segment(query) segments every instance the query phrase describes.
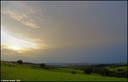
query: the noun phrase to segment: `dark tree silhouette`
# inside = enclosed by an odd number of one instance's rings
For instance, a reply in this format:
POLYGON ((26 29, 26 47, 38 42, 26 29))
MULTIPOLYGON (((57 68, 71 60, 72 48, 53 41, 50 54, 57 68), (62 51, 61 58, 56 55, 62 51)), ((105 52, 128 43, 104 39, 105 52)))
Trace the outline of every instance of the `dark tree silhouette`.
POLYGON ((23 61, 22 60, 18 60, 17 63, 22 64, 23 64, 23 61))
POLYGON ((90 68, 85 68, 84 71, 84 73, 89 74, 93 73, 92 72, 92 69, 90 68))
POLYGON ((45 66, 45 63, 41 63, 40 66, 42 68, 46 67, 45 66))

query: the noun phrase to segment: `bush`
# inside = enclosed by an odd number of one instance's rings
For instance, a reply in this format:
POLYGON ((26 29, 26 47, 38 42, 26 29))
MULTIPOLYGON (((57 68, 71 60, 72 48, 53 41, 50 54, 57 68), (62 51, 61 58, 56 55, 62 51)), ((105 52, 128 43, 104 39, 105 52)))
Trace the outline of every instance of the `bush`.
POLYGON ((92 69, 90 68, 86 68, 85 70, 84 68, 84 73, 89 74, 93 73, 92 72, 92 69))
POLYGON ((116 71, 125 71, 123 69, 119 69, 116 71))
POLYGON ((45 66, 45 63, 41 63, 40 66, 42 68, 46 67, 45 66))
POLYGON ((4 62, 4 65, 11 66, 15 67, 16 65, 12 63, 6 62, 4 62))
POLYGON ((109 76, 116 77, 127 78, 128 74, 127 72, 123 71, 118 71, 120 72, 116 71, 118 72, 112 71, 110 71, 109 76))
POLYGON ((75 74, 76 74, 76 71, 73 71, 70 73, 75 74))
POLYGON ((101 75, 104 76, 108 76, 109 74, 109 70, 105 68, 101 68, 100 71, 101 71, 101 75))
POLYGON ((18 60, 17 63, 22 64, 23 64, 23 61, 22 60, 18 60))

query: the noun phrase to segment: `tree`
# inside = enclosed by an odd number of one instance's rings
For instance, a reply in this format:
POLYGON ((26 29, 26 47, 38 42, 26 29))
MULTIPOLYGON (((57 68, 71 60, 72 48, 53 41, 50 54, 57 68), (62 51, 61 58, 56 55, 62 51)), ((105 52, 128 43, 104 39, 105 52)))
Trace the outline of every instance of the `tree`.
POLYGON ((46 67, 45 66, 45 63, 41 63, 40 66, 42 68, 46 67))
POLYGON ((100 71, 101 71, 101 75, 104 76, 108 76, 109 74, 109 70, 106 68, 101 68, 100 71))
POLYGON ((22 60, 18 60, 17 63, 22 64, 23 64, 23 61, 22 60))
POLYGON ((125 71, 123 69, 119 69, 116 71, 125 71))
POLYGON ((90 68, 85 68, 84 71, 84 73, 89 74, 93 73, 92 72, 92 69, 90 68))

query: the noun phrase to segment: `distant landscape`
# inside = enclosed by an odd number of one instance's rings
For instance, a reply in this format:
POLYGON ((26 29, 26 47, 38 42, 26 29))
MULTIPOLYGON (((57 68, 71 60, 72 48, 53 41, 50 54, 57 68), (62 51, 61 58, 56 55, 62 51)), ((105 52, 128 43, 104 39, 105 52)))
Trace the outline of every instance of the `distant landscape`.
POLYGON ((70 64, 72 63, 66 64, 61 63, 56 64, 52 63, 54 64, 36 63, 24 62, 20 63, 15 61, 1 61, 1 80, 11 79, 15 80, 26 81, 127 81, 127 74, 128 76, 127 69, 127 63, 123 64, 122 63, 114 64, 76 64, 78 63, 70 64))
POLYGON ((127 40, 127 0, 117 1, 106 1, 97 1, 93 0, 81 1, 43 1, 38 0, 26 1, 7 1, 2 0, 1 3, 1 61, 0 59, 1 65, 1 82, 17 82, 22 81, 26 82, 27 81, 32 82, 39 81, 52 81, 50 82, 56 81, 60 82, 61 81, 65 82, 66 81, 98 81, 96 82, 105 81, 107 82, 112 81, 116 82, 117 81, 124 82, 122 81, 128 82, 128 77, 127 40))

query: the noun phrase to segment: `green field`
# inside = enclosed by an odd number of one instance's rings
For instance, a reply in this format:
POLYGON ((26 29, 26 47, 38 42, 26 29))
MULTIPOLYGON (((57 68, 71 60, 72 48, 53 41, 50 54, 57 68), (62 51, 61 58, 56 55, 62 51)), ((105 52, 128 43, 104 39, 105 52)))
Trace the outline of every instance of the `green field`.
POLYGON ((127 66, 121 66, 119 67, 106 67, 111 71, 118 71, 118 69, 124 69, 122 70, 127 71, 128 67, 127 69, 127 66))
POLYGON ((14 67, 12 66, 10 66, 4 65, 2 62, 1 67, 1 79, 4 80, 11 80, 9 79, 14 80, 29 81, 127 81, 127 78, 122 78, 108 77, 97 75, 92 74, 90 75, 86 75, 82 72, 84 71, 79 70, 75 70, 76 72, 76 74, 71 74, 71 71, 75 69, 62 68, 54 69, 53 70, 38 68, 33 68, 25 66, 20 66, 18 65, 14 67))

